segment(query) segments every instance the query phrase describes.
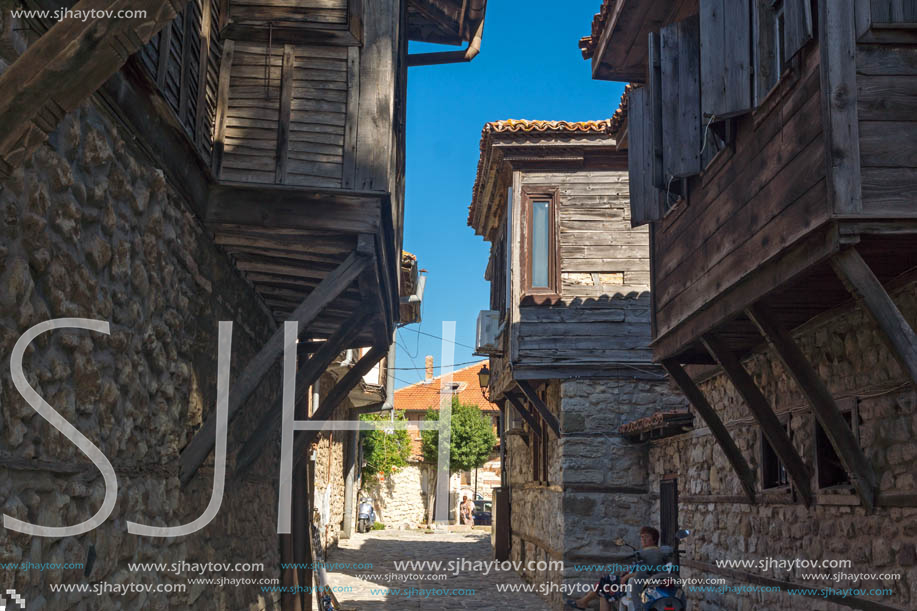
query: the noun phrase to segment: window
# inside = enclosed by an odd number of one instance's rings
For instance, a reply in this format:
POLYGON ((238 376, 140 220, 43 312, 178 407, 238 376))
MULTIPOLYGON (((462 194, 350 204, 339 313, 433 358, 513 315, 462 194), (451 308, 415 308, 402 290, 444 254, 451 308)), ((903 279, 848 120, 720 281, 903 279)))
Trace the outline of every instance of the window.
MULTIPOLYGON (((849 486, 851 482, 848 474, 821 425, 816 420, 815 425, 815 439, 817 482, 819 488, 828 488, 834 486, 849 486)), ((855 398, 837 401, 845 421, 859 443, 858 426, 858 417, 855 398)))
MULTIPOLYGON (((787 487, 789 483, 787 472, 783 464, 770 444, 762 433, 760 435, 761 449, 762 489, 769 489, 787 487)), ((783 423, 788 435, 791 436, 791 430, 789 426, 789 421, 787 418, 783 423)))
POLYGON ((755 78, 755 98, 758 105, 763 100, 780 79, 786 59, 785 37, 786 17, 783 0, 758 0, 755 18, 756 22, 755 51, 756 55, 755 78))
POLYGON ((557 296, 559 288, 555 223, 555 192, 524 192, 525 225, 523 242, 524 246, 524 295, 557 296))

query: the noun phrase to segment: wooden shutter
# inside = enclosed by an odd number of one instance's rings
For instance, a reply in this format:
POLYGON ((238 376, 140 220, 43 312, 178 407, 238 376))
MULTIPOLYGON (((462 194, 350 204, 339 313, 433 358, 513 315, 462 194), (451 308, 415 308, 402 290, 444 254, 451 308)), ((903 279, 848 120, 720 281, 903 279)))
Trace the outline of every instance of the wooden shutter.
POLYGON ((699 46, 699 20, 696 15, 683 21, 667 26, 660 31, 660 44, 662 112, 663 168, 664 177, 667 183, 674 179, 698 174, 701 169, 701 136, 699 46))
POLYGON ((784 0, 784 11, 785 27, 784 40, 786 59, 793 57, 807 42, 813 38, 813 23, 810 0, 784 0))
POLYGON ((751 68, 752 64, 751 43, 751 13, 749 0, 700 0, 700 51, 702 114, 705 124, 712 115, 718 120, 750 111, 752 107, 751 68))
POLYGON ((653 147, 649 98, 647 88, 632 89, 628 95, 628 152, 629 186, 631 213, 631 225, 635 227, 657 220, 661 217, 659 191, 653 186, 652 175, 653 147))
POLYGON ((662 114, 661 72, 660 49, 660 42, 658 33, 652 31, 648 36, 648 61, 649 71, 647 88, 648 104, 648 114, 647 118, 652 139, 652 156, 651 167, 652 171, 651 184, 658 189, 666 189, 666 180, 664 176, 662 159, 663 155, 661 114, 662 114))
POLYGON ((871 0, 871 21, 874 23, 905 23, 917 21, 917 3, 912 0, 871 0))

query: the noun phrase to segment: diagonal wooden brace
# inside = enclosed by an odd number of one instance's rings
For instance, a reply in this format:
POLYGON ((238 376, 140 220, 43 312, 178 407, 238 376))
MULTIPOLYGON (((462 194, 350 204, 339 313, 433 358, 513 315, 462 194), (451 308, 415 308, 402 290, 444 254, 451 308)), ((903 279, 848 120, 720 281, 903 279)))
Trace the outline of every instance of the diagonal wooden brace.
POLYGON ((517 385, 522 392, 537 410, 556 436, 560 438, 560 428, 558 420, 550 410, 546 404, 542 401, 528 381, 524 380, 518 380, 517 385))
POLYGON ((833 446, 844 467, 850 475, 854 486, 868 512, 874 510, 878 480, 874 470, 860 447, 827 388, 789 333, 764 307, 759 304, 746 309, 746 314, 757 326, 767 342, 803 392, 811 405, 816 418, 833 446))
POLYGON ((881 283, 855 248, 851 247, 835 255, 830 261, 835 272, 849 290, 862 301, 868 311, 883 332, 884 337, 902 368, 910 377, 913 382, 917 385, 917 334, 904 317, 881 283))
MULTIPOLYGON (((298 321, 300 328, 300 332, 315 320, 322 311, 351 285, 372 258, 359 252, 353 252, 332 272, 308 296, 290 316, 290 320, 298 321)), ((237 381, 231 388, 229 400, 228 417, 230 423, 283 352, 284 329, 281 325, 245 368, 237 381)), ((180 460, 180 478, 182 485, 187 484, 210 453, 214 445, 216 424, 215 415, 211 415, 202 427, 182 452, 180 460)))
POLYGON ((810 506, 813 500, 810 472, 766 399, 751 377, 736 357, 713 335, 708 334, 700 338, 710 353, 720 364, 734 386, 745 401, 754 418, 758 423, 765 437, 786 469, 789 476, 804 502, 806 506, 810 506))
POLYGON ((751 503, 755 503, 755 476, 734 440, 714 409, 709 403, 691 378, 677 361, 670 359, 662 361, 662 365, 666 370, 704 421, 734 470, 745 493, 751 503))
POLYGON ((525 407, 517 396, 508 393, 504 395, 517 411, 523 418, 535 434, 540 436, 542 427, 538 426, 532 414, 525 407))
MULTIPOLYGON (((327 341, 323 343, 313 355, 301 363, 297 372, 295 404, 298 405, 307 400, 309 387, 315 383, 334 360, 359 334, 370 314, 371 307, 363 306, 347 319, 327 341)), ((256 460, 264 447, 280 429, 283 412, 282 395, 262 418, 257 428, 246 441, 238 454, 235 465, 234 476, 238 476, 245 472, 256 460)))
MULTIPOLYGON (((335 385, 321 403, 309 420, 316 421, 327 420, 342 401, 346 399, 350 392, 362 379, 388 353, 388 346, 378 345, 371 348, 335 385)), ((304 458, 312 441, 320 431, 314 430, 305 430, 297 433, 294 445, 294 467, 300 463, 304 458)))

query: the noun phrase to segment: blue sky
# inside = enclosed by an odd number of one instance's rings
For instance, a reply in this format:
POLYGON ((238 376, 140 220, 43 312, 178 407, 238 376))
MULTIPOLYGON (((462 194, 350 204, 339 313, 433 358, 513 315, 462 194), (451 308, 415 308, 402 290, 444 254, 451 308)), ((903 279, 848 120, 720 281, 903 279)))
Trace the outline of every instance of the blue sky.
MULTIPOLYGON (((442 321, 456 320, 455 364, 481 359, 472 356, 477 312, 489 308, 489 285, 483 278, 490 247, 467 226, 467 212, 478 159, 481 129, 486 122, 508 118, 581 121, 611 117, 619 102, 624 84, 591 80, 590 62, 583 60, 577 42, 590 32, 592 17, 600 6, 601 0, 574 0, 563 5, 547 0, 491 0, 488 6, 481 53, 471 63, 410 68, 408 77, 407 162, 404 248, 417 256, 420 267, 429 270, 423 308, 423 322, 399 330, 396 379, 397 388, 423 379, 424 355, 433 354, 439 375, 442 321)), ((451 50, 456 48, 412 44, 411 51, 451 50)))

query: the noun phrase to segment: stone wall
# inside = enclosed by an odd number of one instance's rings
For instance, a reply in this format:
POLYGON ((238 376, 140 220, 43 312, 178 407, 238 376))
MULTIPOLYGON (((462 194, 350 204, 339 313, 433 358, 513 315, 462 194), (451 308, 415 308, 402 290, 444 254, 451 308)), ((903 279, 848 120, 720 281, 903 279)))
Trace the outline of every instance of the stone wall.
MULTIPOLYGON (((329 431, 319 433, 314 443, 316 459, 312 466, 314 476, 313 499, 313 522, 319 529, 324 551, 336 545, 339 539, 344 513, 344 496, 345 488, 344 457, 347 450, 349 433, 345 431, 329 431), (322 520, 327 516, 327 522, 322 520)), ((335 410, 329 419, 334 420, 356 419, 349 416, 353 405, 346 399, 335 410)), ((336 380, 334 376, 326 373, 320 381, 320 402, 331 390, 336 380)))
POLYGON ((549 477, 547 485, 532 482, 531 450, 518 434, 507 435, 507 469, 511 490, 512 560, 563 561, 565 568, 523 569, 523 576, 534 583, 548 583, 555 591, 546 598, 559 609, 564 599, 559 590, 561 584, 568 585, 594 583, 595 574, 576 571, 572 565, 615 562, 625 552, 610 542, 620 535, 636 545, 640 526, 645 525, 651 506, 647 483, 648 450, 646 445, 627 442, 617 431, 621 424, 663 410, 687 409, 685 400, 668 381, 661 378, 645 380, 625 379, 588 379, 550 382, 547 391, 547 404, 561 422, 562 438, 549 434, 549 477))
MULTIPOLYGON (((277 451, 270 447, 245 478, 229 482, 218 517, 195 535, 171 539, 142 538, 126 533, 126 520, 160 526, 185 524, 200 515, 210 499, 213 470, 205 466, 187 487, 180 488, 177 476, 179 453, 215 405, 218 321, 233 321, 232 370, 234 378, 275 329, 273 320, 160 171, 113 119, 90 101, 65 118, 46 143, 0 187, 0 399, 0 511, 33 523, 58 526, 76 524, 96 513, 105 492, 96 468, 27 404, 12 385, 8 361, 15 342, 31 325, 54 318, 81 317, 110 322, 110 334, 61 330, 40 335, 25 354, 24 370, 34 389, 106 454, 117 472, 119 485, 116 509, 104 524, 81 537, 37 538, 6 531, 0 539, 0 562, 92 563, 91 570, 1 571, 0 587, 15 589, 29 600, 29 608, 179 608, 252 609, 270 605, 256 586, 218 588, 193 586, 183 593, 98 597, 92 594, 51 595, 49 583, 186 583, 187 575, 128 570, 127 562, 263 562, 265 571, 206 574, 211 577, 278 577, 276 523, 277 451)), ((278 366, 249 400, 229 432, 229 448, 239 447, 280 386, 278 366)))
MULTIPOLYGON (((772 569, 762 573, 767 577, 785 579, 811 587, 860 588, 893 588, 894 595, 880 598, 903 608, 917 608, 917 507, 880 507, 872 514, 866 514, 850 486, 819 490, 815 475, 814 418, 808 405, 779 362, 764 351, 747 358, 745 365, 780 417, 788 420, 791 440, 810 469, 817 500, 812 509, 780 497, 781 489, 763 493, 757 505, 727 501, 742 493, 736 476, 706 429, 655 443, 650 452, 651 488, 656 491, 663 473, 677 473, 680 499, 679 527, 693 529, 694 535, 685 543, 686 558, 710 564, 720 559, 849 559, 853 565, 844 573, 899 573, 901 581, 873 580, 856 583, 848 579, 802 581, 801 570, 772 569)), ((888 499, 898 492, 914 494, 917 469, 917 395, 883 341, 874 321, 859 307, 828 314, 809 323, 796 334, 798 343, 842 406, 857 402, 859 443, 879 476, 881 493, 888 499)), ((724 375, 718 373, 699 385, 728 428, 747 461, 760 478, 761 437, 744 403, 724 375)), ((771 610, 847 608, 812 599, 781 594, 706 594, 704 609, 721 610, 767 609, 771 610)), ((917 327, 917 285, 909 284, 892 295, 910 323, 917 327)), ((730 584, 739 585, 743 582, 729 578, 730 584)))

